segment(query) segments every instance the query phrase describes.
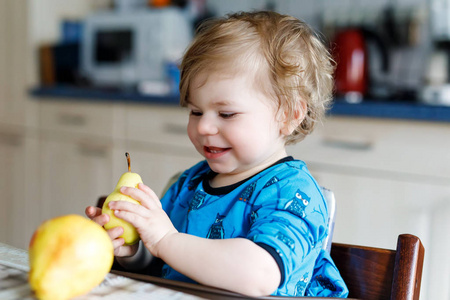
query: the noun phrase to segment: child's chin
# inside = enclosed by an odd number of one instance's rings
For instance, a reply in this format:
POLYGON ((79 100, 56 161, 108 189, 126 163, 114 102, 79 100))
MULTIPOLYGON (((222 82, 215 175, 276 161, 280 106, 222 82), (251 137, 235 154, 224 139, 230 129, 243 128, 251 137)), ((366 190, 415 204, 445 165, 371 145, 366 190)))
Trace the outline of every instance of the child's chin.
POLYGON ((211 161, 207 159, 208 164, 212 171, 219 174, 226 174, 230 173, 230 168, 226 166, 223 165, 216 162, 211 162, 211 161))

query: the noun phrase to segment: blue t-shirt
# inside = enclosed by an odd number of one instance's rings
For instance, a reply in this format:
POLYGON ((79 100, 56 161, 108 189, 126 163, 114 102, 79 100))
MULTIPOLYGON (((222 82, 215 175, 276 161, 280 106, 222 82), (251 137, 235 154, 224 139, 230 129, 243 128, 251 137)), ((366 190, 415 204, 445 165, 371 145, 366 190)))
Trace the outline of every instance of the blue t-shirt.
MULTIPOLYGON (((215 174, 209 167, 206 161, 201 162, 184 172, 168 191, 161 200, 164 209, 172 221, 176 229, 180 232, 211 239, 246 238, 253 241, 268 251, 278 263, 282 276, 280 285, 273 295, 288 296, 317 296, 346 297, 348 293, 347 288, 328 253, 321 248, 328 231, 327 224, 328 215, 326 202, 317 183, 308 171, 304 162, 287 157, 248 179, 227 187, 213 188, 209 185, 209 181, 215 174)), ((166 264, 163 268, 163 276, 169 279, 193 282, 166 264)))

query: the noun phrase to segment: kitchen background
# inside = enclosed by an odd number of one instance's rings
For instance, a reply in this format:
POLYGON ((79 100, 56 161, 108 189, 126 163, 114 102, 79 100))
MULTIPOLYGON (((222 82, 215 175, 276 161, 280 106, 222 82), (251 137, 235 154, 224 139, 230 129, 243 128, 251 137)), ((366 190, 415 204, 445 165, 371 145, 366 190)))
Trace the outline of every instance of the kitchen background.
POLYGON ((291 154, 306 161, 319 183, 333 190, 337 200, 337 216, 334 241, 395 249, 397 234, 412 233, 421 238, 426 250, 425 266, 422 283, 422 299, 450 299, 450 259, 448 255, 450 226, 450 82, 450 0, 321 0, 247 1, 193 0, 189 1, 93 0, 43 0, 30 1, 0 0, 0 193, 0 241, 25 249, 35 228, 44 220, 59 215, 73 213, 84 214, 85 207, 96 203, 98 196, 109 194, 126 168, 125 151, 131 152, 132 170, 141 174, 144 181, 160 193, 171 175, 188 167, 200 159, 186 137, 187 112, 177 106, 177 59, 190 39, 195 25, 204 18, 239 10, 271 9, 304 19, 320 32, 340 62, 336 74, 336 99, 326 121, 305 141, 288 149, 291 154))

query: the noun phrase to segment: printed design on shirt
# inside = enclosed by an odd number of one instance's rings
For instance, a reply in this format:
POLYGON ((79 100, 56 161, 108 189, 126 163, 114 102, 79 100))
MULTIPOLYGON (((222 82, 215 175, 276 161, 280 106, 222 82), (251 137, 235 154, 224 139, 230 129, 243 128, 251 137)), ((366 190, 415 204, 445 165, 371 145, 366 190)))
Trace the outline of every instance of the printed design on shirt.
MULTIPOLYGON (((337 290, 337 289, 334 283, 327 277, 323 277, 322 275, 317 275, 319 276, 315 276, 313 279, 317 285, 319 285, 322 289, 331 291, 332 292, 336 292, 337 290)), ((332 295, 336 295, 338 294, 334 294, 332 295)))
POLYGON ((258 210, 263 206, 261 205, 253 205, 252 208, 250 215, 250 221, 249 219, 250 225, 254 223, 255 223, 255 222, 258 217, 258 210))
POLYGON ((297 283, 295 287, 295 292, 294 296, 303 296, 307 287, 309 281, 308 272, 304 274, 297 283))
POLYGON ((256 182, 253 182, 253 183, 246 187, 246 188, 242 193, 238 199, 241 201, 245 202, 249 201, 254 191, 256 186, 256 182))
POLYGON ((258 214, 257 211, 252 210, 250 216, 250 224, 253 224, 256 220, 258 218, 258 214))
POLYGON ((200 190, 194 194, 194 195, 191 202, 189 204, 189 211, 198 209, 199 208, 203 205, 206 195, 206 193, 200 190))
POLYGON ((266 188, 272 185, 273 184, 278 182, 280 180, 275 176, 273 177, 265 184, 263 188, 266 188))
POLYGON ((218 212, 216 218, 214 222, 211 226, 207 235, 206 238, 211 239, 223 239, 225 234, 223 226, 223 224, 222 224, 225 217, 224 215, 220 215, 218 212))
POLYGON ((310 197, 309 197, 304 193, 299 190, 297 190, 294 197, 286 203, 284 209, 289 212, 301 218, 305 218, 306 214, 305 210, 309 203, 310 197))
POLYGON ((200 173, 202 174, 198 174, 191 178, 187 185, 189 191, 195 190, 195 189, 202 180, 204 175, 204 173, 200 173))
POLYGON ((317 206, 315 206, 312 211, 311 213, 314 214, 321 216, 323 221, 327 223, 328 223, 328 219, 327 217, 328 213, 325 211, 324 213, 323 209, 324 207, 319 205, 317 210, 317 206))
POLYGON ((295 245, 295 243, 293 239, 287 236, 280 232, 278 232, 275 237, 282 242, 288 247, 292 250, 294 249, 295 245))

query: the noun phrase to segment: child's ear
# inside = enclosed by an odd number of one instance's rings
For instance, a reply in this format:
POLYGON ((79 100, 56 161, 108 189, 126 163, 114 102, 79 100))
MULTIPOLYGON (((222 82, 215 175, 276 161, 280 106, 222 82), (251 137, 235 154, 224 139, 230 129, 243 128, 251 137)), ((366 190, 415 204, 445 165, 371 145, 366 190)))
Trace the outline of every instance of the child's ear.
POLYGON ((283 113, 283 119, 282 123, 281 132, 283 135, 288 136, 299 126, 304 119, 306 115, 307 108, 307 104, 305 102, 301 101, 300 103, 294 111, 292 119, 289 119, 288 112, 285 110, 283 113))

